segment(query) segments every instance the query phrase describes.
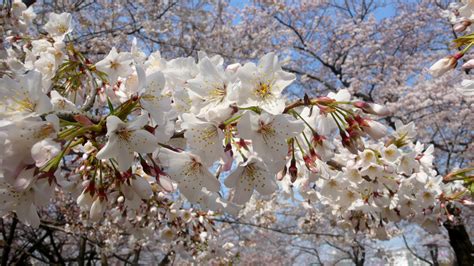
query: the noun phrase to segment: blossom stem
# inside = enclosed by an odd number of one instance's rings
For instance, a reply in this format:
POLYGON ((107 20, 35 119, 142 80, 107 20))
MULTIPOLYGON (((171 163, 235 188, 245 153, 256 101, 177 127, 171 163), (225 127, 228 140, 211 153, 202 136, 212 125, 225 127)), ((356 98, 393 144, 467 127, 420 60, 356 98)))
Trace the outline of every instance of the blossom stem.
POLYGON ((340 125, 338 120, 332 111, 331 113, 330 113, 333 118, 335 121, 337 126, 341 132, 346 131, 342 129, 341 125, 340 125))
POLYGON ((222 123, 225 126, 227 126, 238 120, 242 117, 242 114, 241 114, 239 115, 238 115, 234 117, 232 117, 228 119, 222 123))
POLYGON ((315 131, 309 123, 296 111, 295 110, 291 110, 291 112, 296 118, 296 116, 304 122, 310 129, 314 134, 315 132, 315 131))
POLYGON ((302 147, 297 138, 293 138, 294 140, 292 143, 293 149, 293 157, 294 155, 294 144, 293 144, 295 141, 297 145, 301 152, 304 157, 305 153, 302 147))

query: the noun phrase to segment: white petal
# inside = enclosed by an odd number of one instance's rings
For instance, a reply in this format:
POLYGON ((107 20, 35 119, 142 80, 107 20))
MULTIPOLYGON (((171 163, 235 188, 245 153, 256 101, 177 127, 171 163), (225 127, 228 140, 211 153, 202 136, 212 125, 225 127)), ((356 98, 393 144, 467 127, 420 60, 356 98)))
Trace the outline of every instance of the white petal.
POLYGON ((155 136, 149 132, 144 130, 138 130, 134 132, 133 132, 131 136, 130 143, 134 150, 139 153, 151 153, 155 151, 158 147, 158 142, 155 136))
POLYGON ((263 178, 256 179, 255 182, 255 188, 260 194, 264 195, 268 195, 274 193, 278 187, 275 181, 276 180, 273 180, 271 176, 267 176, 270 174, 268 173, 264 173, 263 178))
POLYGON ((225 179, 224 184, 229 188, 233 188, 237 186, 237 183, 241 177, 243 173, 244 167, 240 166, 238 168, 225 179))
POLYGON ((270 100, 259 103, 259 107, 271 114, 278 115, 276 114, 280 114, 284 111, 285 107, 285 100, 282 98, 280 98, 282 96, 274 96, 279 98, 276 99, 270 100))
POLYGON ((148 94, 155 96, 161 96, 162 91, 165 86, 166 79, 162 72, 158 71, 147 76, 146 81, 146 89, 145 93, 148 94))
POLYGON ((137 177, 131 180, 131 184, 134 191, 139 195, 141 199, 149 199, 153 194, 152 188, 149 183, 149 182, 144 179, 143 177, 137 176, 137 177))
POLYGON ((175 186, 172 181, 172 180, 165 176, 160 176, 158 180, 158 184, 167 192, 173 192, 175 190, 175 186))
POLYGON ((119 152, 117 143, 118 141, 118 137, 114 135, 110 136, 107 142, 101 150, 97 153, 96 158, 99 159, 104 159, 115 158, 115 156, 117 156, 119 152))
POLYGON ((245 112, 240 119, 237 125, 237 129, 240 137, 242 138, 249 139, 254 139, 256 135, 255 129, 256 130, 258 126, 257 124, 258 122, 258 117, 250 112, 245 112))
POLYGON ((117 160, 118 166, 118 170, 122 172, 128 170, 133 163, 134 159, 134 152, 132 148, 128 142, 120 141, 120 140, 116 143, 118 143, 118 153, 115 158, 117 160))
POLYGON ((31 226, 34 228, 38 228, 40 224, 40 219, 37 212, 36 208, 33 204, 33 203, 28 201, 24 201, 17 206, 16 213, 19 220, 27 225, 31 226))
POLYGON ((264 79, 268 80, 272 80, 275 71, 275 67, 277 67, 278 57, 272 52, 270 52, 263 56, 259 61, 258 65, 259 73, 262 75, 264 79))
POLYGON ((304 129, 305 126, 303 121, 298 120, 293 117, 289 115, 284 114, 282 115, 277 115, 274 119, 272 125, 278 133, 278 135, 282 137, 287 139, 288 138, 294 137, 301 133, 304 129))
POLYGON ((235 189, 235 192, 233 198, 233 202, 240 205, 245 204, 251 197, 253 193, 254 187, 253 183, 250 182, 248 178, 244 177, 240 178, 235 189))
POLYGON ((146 113, 135 118, 133 121, 129 122, 129 125, 126 127, 131 130, 135 130, 143 128, 148 122, 148 115, 147 117, 146 113))
POLYGON ((110 133, 115 131, 116 130, 121 126, 125 126, 126 125, 121 119, 116 116, 108 116, 106 122, 107 130, 107 134, 111 134, 110 133))

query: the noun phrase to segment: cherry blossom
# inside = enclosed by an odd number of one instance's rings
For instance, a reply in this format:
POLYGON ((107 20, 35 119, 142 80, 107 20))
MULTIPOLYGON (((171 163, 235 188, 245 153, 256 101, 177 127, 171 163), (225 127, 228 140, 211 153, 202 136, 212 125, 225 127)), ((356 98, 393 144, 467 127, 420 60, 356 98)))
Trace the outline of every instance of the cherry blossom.
POLYGON ((250 155, 245 162, 241 162, 236 170, 226 178, 225 185, 230 188, 236 188, 233 197, 233 201, 237 204, 243 204, 248 202, 253 193, 254 189, 263 195, 268 195, 274 192, 277 188, 275 177, 267 167, 262 160, 254 155, 250 155))
POLYGON ((183 195, 191 202, 197 202, 206 196, 202 190, 203 186, 212 192, 217 192, 220 188, 220 184, 216 178, 208 171, 206 166, 202 162, 199 157, 191 153, 185 152, 176 152, 165 149, 161 149, 158 154, 160 160, 164 165, 166 174, 170 176, 175 181, 178 183, 178 188, 183 195))
POLYGON ((284 160, 288 152, 288 145, 286 140, 299 134, 304 128, 304 123, 295 119, 291 116, 286 114, 272 115, 268 113, 264 113, 257 115, 251 112, 245 112, 237 125, 238 132, 241 137, 247 139, 252 140, 252 145, 255 151, 261 156, 268 156, 272 160, 274 164, 279 164, 284 160))
POLYGON ((281 64, 278 60, 278 57, 273 53, 269 53, 262 57, 256 66, 254 63, 248 63, 244 65, 237 70, 237 75, 241 82, 241 87, 234 91, 239 94, 236 96, 231 96, 231 98, 237 98, 237 104, 241 107, 245 107, 258 106, 267 112, 275 115, 281 113, 285 106, 285 102, 282 96, 282 92, 288 85, 292 83, 295 78, 293 74, 286 72, 281 69, 281 64))
POLYGON ((117 164, 116 166, 118 170, 125 171, 131 167, 135 156, 135 152, 142 153, 152 153, 158 146, 156 139, 152 134, 140 128, 142 128, 147 122, 145 114, 144 115, 137 118, 133 121, 129 123, 125 123, 119 118, 115 116, 109 116, 107 119, 107 134, 108 140, 104 147, 97 153, 96 157, 99 159, 115 159, 117 164))
POLYGON ((118 78, 119 77, 126 77, 131 74, 133 70, 130 64, 132 63, 133 59, 129 52, 122 52, 118 53, 115 47, 113 47, 107 57, 97 63, 96 64, 97 69, 107 74, 109 82, 114 85, 118 78))
MULTIPOLYGON (((209 3, 197 8, 204 16, 196 19, 187 3, 135 4, 133 19, 124 14, 124 4, 93 3, 108 8, 77 17, 67 13, 39 12, 40 17, 50 13, 42 35, 33 29, 34 10, 17 0, 2 20, 0 99, 0 196, 2 217, 13 211, 20 222, 36 227, 57 216, 64 217, 65 232, 74 232, 96 247, 102 259, 125 246, 136 252, 151 247, 178 264, 208 262, 209 257, 237 257, 235 251, 245 245, 237 243, 222 246, 226 219, 236 223, 246 219, 273 226, 287 217, 276 213, 286 206, 304 213, 296 229, 310 228, 323 218, 330 220, 331 229, 347 236, 362 234, 375 238, 389 238, 393 233, 390 228, 401 222, 415 223, 434 232, 459 212, 451 210, 468 202, 469 191, 465 180, 472 169, 460 169, 444 176, 440 174, 469 161, 468 123, 453 122, 444 104, 453 103, 451 107, 464 122, 470 121, 470 80, 464 76, 461 85, 449 85, 459 72, 454 69, 462 56, 469 57, 470 38, 457 38, 458 53, 438 60, 428 71, 435 79, 425 75, 423 62, 430 63, 438 59, 445 39, 427 24, 440 20, 428 2, 415 7, 400 2, 400 13, 381 21, 370 14, 359 16, 360 10, 326 3, 294 3, 284 7, 274 3, 252 4, 237 15, 232 13, 233 5, 209 3), (142 23, 161 7, 166 7, 158 25, 153 19, 142 23), (99 14, 115 22, 99 26, 92 20, 99 14), (109 38, 97 38, 94 28, 107 28, 109 38), (446 161, 446 170, 438 168, 439 161, 446 161), (449 126, 437 125, 439 121, 449 121, 449 126), (450 155, 463 154, 452 162, 450 155), (434 157, 441 151, 450 156, 434 157), (170 24, 167 12, 176 20, 170 24)), ((471 31, 472 4, 465 2, 447 15, 457 32, 471 31)))
POLYGON ((45 24, 44 29, 54 38, 58 40, 62 40, 68 34, 73 31, 72 26, 72 18, 71 14, 67 13, 56 14, 54 13, 50 13, 48 22, 45 24))

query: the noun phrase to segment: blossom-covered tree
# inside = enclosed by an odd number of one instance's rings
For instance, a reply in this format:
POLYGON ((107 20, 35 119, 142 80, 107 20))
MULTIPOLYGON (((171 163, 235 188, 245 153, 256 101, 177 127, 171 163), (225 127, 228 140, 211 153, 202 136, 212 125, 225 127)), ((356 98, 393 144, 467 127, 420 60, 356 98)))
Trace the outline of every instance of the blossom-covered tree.
MULTIPOLYGON (((428 72, 423 69, 446 48, 438 43, 449 39, 450 21, 457 33, 468 29, 472 5, 449 6, 430 3, 411 4, 395 3, 397 14, 383 19, 376 18, 377 5, 373 1, 257 3, 242 7, 223 2, 201 1, 165 2, 159 5, 147 2, 127 3, 80 1, 69 6, 46 2, 39 8, 39 16, 22 1, 16 0, 2 7, 2 26, 0 122, 0 214, 10 218, 10 233, 3 227, 6 244, 2 257, 3 262, 24 263, 29 253, 40 261, 59 262, 74 260, 83 265, 89 252, 89 261, 100 259, 103 264, 112 258, 127 262, 150 261, 159 253, 162 264, 172 261, 205 261, 212 255, 216 261, 229 261, 236 254, 235 237, 222 234, 233 224, 261 225, 252 222, 258 215, 258 203, 284 196, 283 200, 309 213, 299 227, 311 235, 328 236, 323 244, 338 248, 336 233, 353 237, 351 259, 356 264, 364 263, 365 243, 358 237, 388 239, 393 235, 393 226, 403 221, 417 224, 430 232, 440 232, 443 221, 451 239, 461 236, 460 247, 451 241, 459 263, 470 263, 472 245, 460 220, 461 205, 469 202, 469 193, 472 189, 472 168, 465 168, 472 158, 472 123, 460 123, 453 114, 468 122, 472 120, 469 81, 464 81, 462 93, 454 89, 451 79, 437 78, 454 67, 473 45, 470 36, 456 39, 460 51, 435 63, 428 72), (15 230, 19 223, 39 229, 25 229, 24 239, 33 243, 28 248, 14 250, 15 230), (334 226, 334 234, 314 231, 312 225, 334 226), (67 252, 62 248, 74 243, 73 237, 80 239, 77 251, 67 252), (48 237, 52 247, 51 251, 37 247, 48 237), (439 15, 443 7, 450 20, 439 15), (325 220, 310 215, 321 212, 325 220), (434 152, 441 153, 436 161, 434 152), (418 106, 414 100, 423 100, 418 106)), ((270 205, 273 213, 286 204, 270 205)))

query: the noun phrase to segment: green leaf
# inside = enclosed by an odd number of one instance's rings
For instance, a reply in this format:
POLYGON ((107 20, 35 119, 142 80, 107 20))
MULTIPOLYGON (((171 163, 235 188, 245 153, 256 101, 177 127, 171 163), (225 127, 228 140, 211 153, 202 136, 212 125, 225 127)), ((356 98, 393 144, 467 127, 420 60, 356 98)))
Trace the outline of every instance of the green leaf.
POLYGON ((107 101, 108 107, 110 111, 111 114, 114 113, 114 108, 112 103, 111 102, 109 97, 107 97, 107 101))

